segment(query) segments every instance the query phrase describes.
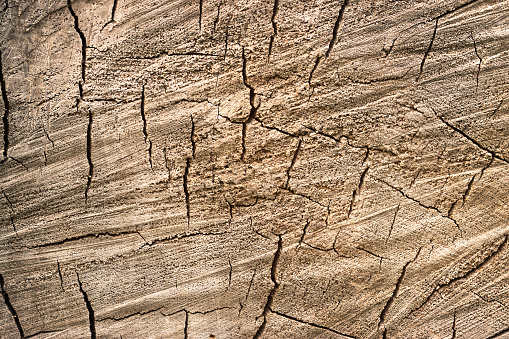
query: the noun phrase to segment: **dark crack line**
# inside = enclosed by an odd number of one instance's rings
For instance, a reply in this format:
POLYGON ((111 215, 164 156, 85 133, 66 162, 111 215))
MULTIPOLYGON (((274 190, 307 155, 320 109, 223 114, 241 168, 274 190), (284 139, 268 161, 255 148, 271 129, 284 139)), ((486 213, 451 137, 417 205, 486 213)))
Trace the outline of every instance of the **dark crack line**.
POLYGON ((396 283, 395 287, 391 296, 386 303, 379 316, 378 329, 379 329, 383 326, 388 312, 394 302, 395 298, 398 296, 401 285, 406 275, 406 271, 409 265, 415 261, 419 255, 422 248, 421 246, 417 252, 414 258, 410 260, 404 265, 400 275, 396 283))
POLYGON ((52 143, 52 149, 53 147, 54 149, 55 145, 53 141, 50 137, 44 126, 45 125, 42 125, 43 131, 48 141, 50 141, 51 145, 52 143))
POLYGON ((228 283, 228 288, 232 287, 231 286, 232 278, 233 267, 231 263, 231 261, 232 260, 228 259, 229 270, 228 283))
POLYGON ((9 297, 4 287, 4 279, 1 273, 0 276, 0 292, 8 309, 11 314, 16 325, 18 331, 22 339, 25 338, 23 329, 22 327, 17 313, 10 301, 9 297))
POLYGON ((224 51, 223 60, 226 61, 228 46, 228 38, 229 34, 228 30, 229 28, 228 24, 226 24, 225 31, 225 44, 224 51))
POLYGON ((493 252, 477 265, 474 266, 469 270, 465 273, 449 280, 448 282, 444 283, 440 283, 435 286, 430 294, 426 298, 417 308, 413 309, 410 313, 411 314, 417 311, 425 305, 432 298, 435 293, 439 293, 439 290, 452 284, 457 281, 463 279, 467 279, 485 266, 491 262, 496 255, 500 253, 508 241, 509 236, 506 233, 503 237, 503 240, 493 252))
POLYGON ((101 236, 107 236, 111 237, 127 235, 137 234, 141 236, 138 231, 125 231, 116 233, 106 232, 100 232, 82 235, 63 239, 63 240, 32 246, 25 246, 30 249, 39 248, 43 248, 53 246, 57 246, 62 245, 66 243, 90 238, 98 238, 101 236))
POLYGON ((152 150, 152 142, 148 135, 147 126, 147 121, 145 111, 145 102, 146 98, 145 93, 145 84, 143 84, 142 89, 140 107, 140 112, 143 124, 143 132, 145 143, 148 141, 149 146, 147 151, 148 153, 150 167, 153 171, 152 150))
POLYGON ((279 0, 274 0, 274 4, 273 11, 271 18, 271 22, 273 30, 273 33, 270 38, 269 45, 268 57, 268 61, 270 61, 271 53, 272 55, 273 46, 275 39, 278 33, 278 29, 276 20, 275 20, 279 10, 279 0))
POLYGON ((186 162, 186 166, 184 171, 183 180, 183 188, 185 196, 186 206, 187 224, 189 228, 190 225, 190 197, 188 187, 188 178, 190 166, 191 159, 187 157, 186 162))
POLYGON ((482 150, 488 153, 493 157, 506 163, 509 164, 509 160, 498 155, 493 151, 482 145, 477 141, 458 128, 453 125, 447 121, 442 116, 437 113, 433 107, 431 107, 431 109, 436 117, 444 124, 451 129, 458 133, 482 150))
POLYGON ((394 46, 396 41, 399 38, 397 37, 395 38, 394 38, 390 47, 388 48, 390 49, 385 49, 385 45, 383 49, 382 47, 382 50, 385 54, 385 58, 387 58, 391 52, 394 46))
POLYGON ((452 331, 452 335, 451 339, 455 339, 456 337, 456 310, 454 310, 453 317, 452 331))
POLYGON ((79 289, 82 295, 85 302, 89 317, 89 325, 91 337, 91 339, 95 339, 96 337, 95 318, 93 309, 87 293, 86 292, 83 288, 82 283, 80 280, 78 272, 76 271, 77 280, 79 285, 79 289))
POLYGON ((502 330, 498 332, 497 332, 489 337, 485 339, 495 339, 501 337, 501 336, 509 333, 509 327, 507 328, 502 330))
POLYGON ((266 327, 267 321, 267 316, 270 311, 274 301, 274 297, 278 290, 281 284, 277 280, 277 266, 279 262, 282 250, 282 237, 283 236, 279 235, 278 246, 274 256, 271 268, 270 278, 274 285, 267 298, 267 301, 262 312, 261 317, 263 317, 263 321, 262 323, 253 337, 253 339, 259 339, 262 335, 266 327))
POLYGON ((218 22, 219 24, 220 14, 220 9, 222 4, 221 1, 218 5, 217 3, 217 15, 213 23, 213 33, 215 33, 218 22))
POLYGON ((470 193, 472 189, 473 185, 476 175, 477 174, 474 174, 469 182, 467 186, 467 188, 464 193, 462 199, 462 205, 464 205, 466 201, 466 200, 470 193))
MULTIPOLYGON (((142 311, 140 311, 133 313, 120 317, 107 317, 95 320, 97 321, 95 322, 112 321, 120 321, 128 319, 138 315, 143 315, 158 312, 164 308, 164 306, 162 306, 152 310, 142 311)), ((163 316, 169 316, 164 314, 163 314, 163 316)))
POLYGON ((247 125, 256 119, 256 115, 257 111, 261 104, 261 102, 257 105, 255 105, 255 101, 256 95, 254 87, 248 82, 247 71, 247 59, 245 53, 245 49, 243 45, 242 50, 242 58, 243 62, 242 67, 242 74, 244 86, 249 89, 250 111, 249 115, 246 120, 242 122, 242 146, 241 161, 244 162, 246 151, 246 143, 247 125))
POLYGON ((435 21, 435 25, 432 37, 429 45, 425 53, 421 62, 420 67, 419 73, 417 78, 416 81, 417 82, 419 81, 423 73, 425 62, 431 50, 435 39, 438 26, 438 22, 439 18, 436 18, 435 21))
POLYGON ((184 333, 184 339, 188 339, 188 334, 189 318, 189 312, 186 310, 184 310, 185 314, 185 318, 184 333))
POLYGON ((296 162, 296 161, 301 149, 302 139, 299 139, 297 146, 290 164, 286 172, 287 178, 284 188, 285 187, 287 190, 289 186, 290 177, 290 173, 292 170, 296 162))
POLYGON ((310 87, 310 92, 308 100, 310 100, 312 95, 314 92, 314 87, 312 83, 312 79, 314 74, 318 67, 322 58, 322 56, 318 56, 316 57, 314 65, 309 75, 308 81, 309 89, 310 87))
POLYGON ((375 253, 365 249, 361 247, 356 247, 357 249, 367 253, 379 259, 379 270, 381 270, 381 267, 383 259, 387 259, 389 258, 385 257, 379 255, 375 253))
MULTIPOLYGON (((304 241, 304 239, 306 235, 307 228, 308 228, 310 224, 309 220, 307 220, 305 225, 302 231, 302 234, 299 240, 299 247, 301 246, 304 241)), ((310 246, 307 244, 306 244, 306 245, 310 246)))
POLYGON ((62 291, 66 292, 65 291, 63 287, 63 277, 62 275, 59 261, 57 259, 57 271, 59 276, 60 284, 62 291))
POLYGON ((354 204, 355 204, 357 195, 359 195, 361 191, 365 178, 366 175, 369 169, 369 166, 365 168, 361 175, 357 189, 354 189, 352 196, 351 202, 349 208, 348 214, 348 218, 350 218, 350 216, 353 210, 354 204))
POLYGON ((294 321, 313 327, 325 330, 346 337, 346 338, 357 339, 356 337, 342 333, 338 331, 328 327, 321 325, 313 323, 294 317, 274 310, 270 308, 269 311, 277 315, 288 319, 294 321))
POLYGON ((10 106, 8 98, 7 93, 4 75, 3 72, 2 53, 0 49, 0 83, 1 93, 4 105, 4 114, 2 118, 4 130, 4 134, 3 137, 4 141, 3 158, 2 163, 7 161, 8 157, 9 141, 9 133, 10 127, 9 122, 10 106))
POLYGON ((385 241, 385 245, 387 245, 387 243, 392 233, 393 229, 396 219, 398 213, 400 208, 400 204, 399 203, 394 214, 393 220, 392 220, 388 235, 385 241))
POLYGON ((498 111, 502 105, 504 101, 504 100, 503 98, 495 109, 490 115, 490 118, 492 118, 498 111))
POLYGON ((191 116, 191 133, 190 137, 192 148, 192 158, 195 159, 196 157, 196 150, 195 133, 195 125, 194 120, 192 114, 191 116))
POLYGON ((93 118, 92 111, 88 109, 88 115, 87 138, 87 152, 86 150, 87 159, 89 167, 89 170, 87 178, 87 183, 85 191, 85 203, 87 203, 88 199, 88 194, 92 181, 94 173, 94 166, 92 160, 92 128, 93 118))
POLYGON ((464 8, 480 0, 471 0, 457 7, 447 11, 435 18, 435 19, 439 19, 444 17, 455 12, 464 8))
POLYGON ((416 203, 420 206, 424 208, 433 210, 437 212, 443 217, 453 222, 457 228, 460 233, 460 237, 462 235, 462 231, 460 227, 458 222, 449 215, 444 215, 444 213, 436 207, 427 205, 423 203, 417 199, 410 196, 401 189, 396 187, 381 179, 377 178, 375 179, 383 183, 392 189, 398 192, 404 197, 416 203))
POLYGON ((479 77, 481 69, 481 65, 482 61, 483 61, 478 52, 477 45, 472 33, 472 31, 470 35, 470 36, 473 42, 473 43, 475 54, 479 60, 479 62, 476 77, 476 94, 478 89, 479 83, 479 77))
POLYGON ((340 25, 343 20, 344 13, 346 8, 349 4, 349 0, 344 0, 344 1, 341 7, 337 18, 333 29, 333 35, 331 40, 330 41, 328 49, 325 54, 325 58, 328 58, 334 47, 336 43, 340 25))
POLYGON ((117 7, 118 0, 113 0, 113 4, 112 7, 110 20, 106 23, 104 25, 101 30, 102 31, 105 27, 111 23, 115 23, 115 14, 117 7))
POLYGON ((223 55, 199 52, 190 52, 172 53, 165 51, 163 51, 158 54, 150 56, 125 56, 119 57, 119 59, 136 60, 152 60, 160 58, 164 56, 191 56, 212 57, 223 57, 223 55))
POLYGON ((71 0, 67 0, 67 6, 70 13, 74 20, 74 27, 80 38, 82 47, 81 75, 82 81, 84 83, 85 83, 86 71, 86 49, 87 47, 86 38, 82 30, 80 29, 79 24, 79 20, 72 7, 71 0))
POLYGON ((202 23, 203 7, 203 0, 199 0, 199 30, 201 33, 202 29, 202 23))

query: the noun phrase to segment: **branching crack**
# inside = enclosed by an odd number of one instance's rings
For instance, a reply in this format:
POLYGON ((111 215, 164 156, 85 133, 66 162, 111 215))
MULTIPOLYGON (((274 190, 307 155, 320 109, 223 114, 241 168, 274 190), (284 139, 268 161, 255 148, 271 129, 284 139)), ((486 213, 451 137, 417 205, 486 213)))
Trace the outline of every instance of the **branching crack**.
POLYGON ((89 167, 89 170, 87 178, 87 185, 85 191, 85 203, 87 203, 88 198, 88 194, 92 181, 94 173, 94 166, 92 160, 92 130, 93 116, 91 110, 88 110, 88 115, 87 138, 87 159, 89 167))
POLYGON ((444 124, 451 129, 458 133, 482 150, 492 155, 492 157, 502 161, 508 164, 509 164, 509 160, 501 156, 497 155, 495 151, 493 151, 482 145, 477 141, 458 128, 453 125, 444 119, 443 116, 437 114, 437 113, 433 107, 431 107, 431 109, 436 117, 444 124))
POLYGON ((331 40, 330 41, 328 49, 326 53, 325 54, 325 58, 328 58, 333 49, 335 44, 336 44, 338 34, 341 22, 342 22, 344 14, 346 8, 349 4, 349 0, 344 0, 344 1, 341 7, 337 18, 333 29, 333 35, 331 40))
POLYGON ((386 318, 387 313, 392 305, 396 297, 398 296, 401 285, 405 277, 408 266, 416 260, 419 255, 422 248, 421 246, 417 252, 414 258, 410 260, 404 265, 401 273, 396 283, 396 285, 390 298, 389 298, 381 312, 379 317, 378 328, 379 329, 383 326, 386 318))
POLYGON ((79 286, 79 289, 82 294, 88 311, 89 317, 89 325, 91 337, 91 339, 95 339, 96 337, 95 320, 94 311, 93 309, 87 293, 86 292, 83 288, 82 283, 80 280, 78 272, 76 270, 76 274, 79 286))
POLYGON ((4 104, 4 114, 2 118, 4 130, 4 134, 3 137, 4 141, 3 158, 2 163, 7 161, 8 157, 9 141, 9 121, 10 105, 8 100, 6 86, 3 72, 2 53, 0 49, 0 85, 1 93, 4 104))
POLYGON ((23 329, 22 327, 17 313, 10 301, 9 297, 4 287, 4 279, 1 273, 0 276, 0 292, 8 309, 12 316, 16 325, 18 331, 22 339, 25 338, 23 329))
POLYGON ((188 228, 190 225, 190 197, 188 189, 188 178, 190 166, 191 159, 187 157, 186 162, 186 166, 184 171, 183 180, 183 188, 185 196, 186 206, 187 222, 188 228))
POLYGON ((415 198, 410 196, 401 189, 396 187, 381 179, 377 178, 375 179, 383 183, 392 189, 398 192, 404 197, 416 203, 420 206, 424 208, 433 210, 437 212, 445 218, 453 222, 458 229, 460 236, 462 235, 462 231, 460 227, 458 222, 449 215, 446 215, 436 207, 427 205, 415 198))
POLYGON ((117 6, 118 0, 113 0, 113 4, 112 7, 110 20, 106 23, 104 25, 101 30, 102 31, 105 27, 111 23, 115 23, 115 14, 117 6))
POLYGON ((292 170, 296 162, 298 156, 300 152, 302 141, 302 139, 299 139, 296 150, 295 151, 289 167, 288 168, 286 172, 287 176, 287 179, 284 188, 288 190, 290 178, 290 173, 292 170))
POLYGON ((485 259, 464 273, 456 277, 451 279, 447 282, 437 284, 435 287, 425 300, 416 308, 409 313, 412 313, 418 310, 422 307, 431 299, 433 295, 441 289, 450 285, 457 281, 463 279, 467 279, 475 273, 487 265, 495 256, 501 252, 508 241, 509 237, 506 233, 503 237, 503 241, 497 246, 493 252, 488 255, 485 259))
POLYGON ((358 339, 356 337, 342 333, 338 331, 328 327, 321 325, 309 322, 280 312, 276 311, 271 308, 270 307, 270 312, 293 321, 295 321, 313 327, 321 329, 338 334, 347 338, 356 339, 358 339))
POLYGON ((279 235, 278 246, 274 256, 271 268, 271 281, 273 282, 274 286, 268 295, 266 304, 262 313, 260 316, 264 318, 262 323, 253 337, 253 339, 259 339, 262 335, 265 329, 267 322, 267 317, 269 310, 270 312, 274 301, 274 297, 281 284, 277 280, 277 267, 280 257, 282 250, 282 237, 283 236, 279 235))
POLYGON ((369 169, 369 166, 365 168, 365 169, 361 175, 357 189, 354 189, 352 196, 351 202, 348 213, 348 218, 350 218, 351 213, 353 209, 356 199, 357 195, 360 194, 365 178, 366 175, 369 169))
POLYGON ((277 37, 278 31, 277 24, 275 20, 279 10, 279 0, 274 0, 274 4, 273 11, 271 19, 272 29, 273 27, 273 33, 270 38, 268 56, 268 61, 270 61, 270 57, 272 53, 273 46, 276 35, 277 37))
POLYGON ((421 77, 423 72, 426 59, 428 56, 431 50, 435 39, 438 26, 438 22, 439 18, 436 18, 435 21, 435 25, 432 37, 429 45, 425 53, 421 62, 420 67, 419 73, 417 78, 416 81, 417 82, 419 81, 421 77))

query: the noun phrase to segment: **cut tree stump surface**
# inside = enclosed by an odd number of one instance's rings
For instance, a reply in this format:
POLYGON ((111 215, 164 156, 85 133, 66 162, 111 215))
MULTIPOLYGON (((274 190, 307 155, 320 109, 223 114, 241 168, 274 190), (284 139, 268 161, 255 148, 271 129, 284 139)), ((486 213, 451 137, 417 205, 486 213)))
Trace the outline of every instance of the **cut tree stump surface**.
POLYGON ((1 156, 0 171, 0 338, 479 338, 509 338, 509 3, 504 0, 385 1, 345 0, 331 1, 179 0, 171 1, 91 0, 4 1, 0 14, 1 156))

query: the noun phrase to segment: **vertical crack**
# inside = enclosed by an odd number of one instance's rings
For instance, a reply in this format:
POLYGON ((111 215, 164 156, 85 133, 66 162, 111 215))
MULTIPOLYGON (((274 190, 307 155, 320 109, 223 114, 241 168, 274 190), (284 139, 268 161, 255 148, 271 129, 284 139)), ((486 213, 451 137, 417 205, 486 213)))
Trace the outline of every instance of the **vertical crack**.
POLYGON ((233 268, 231 262, 230 258, 229 260, 228 258, 229 270, 228 285, 228 289, 231 285, 232 277, 233 268))
POLYGON ((202 29, 202 22, 203 6, 203 0, 200 0, 199 3, 199 29, 200 33, 202 29))
POLYGON ((220 17, 220 10, 222 3, 220 2, 217 6, 217 15, 213 23, 213 32, 215 33, 217 25, 219 21, 220 17))
POLYGON ((191 159, 187 157, 186 162, 186 166, 184 171, 183 180, 183 188, 185 196, 187 216, 187 222, 188 228, 190 225, 190 197, 188 189, 188 179, 190 164, 191 159))
POLYGON ((422 248, 419 248, 414 258, 410 260, 404 265, 401 273, 398 279, 395 287, 391 296, 386 303, 380 314, 379 318, 378 329, 380 329, 384 324, 386 317, 387 313, 392 305, 396 297, 398 296, 401 285, 405 277, 407 268, 408 268, 409 264, 414 262, 417 258, 419 255, 422 248))
POLYGON ((273 33, 270 38, 268 56, 268 61, 270 61, 270 57, 272 53, 273 46, 275 38, 276 37, 278 33, 278 29, 277 24, 275 20, 279 10, 279 0, 274 0, 274 4, 273 11, 271 19, 272 29, 273 27, 273 33))
POLYGON ((288 190, 290 178, 290 173, 294 166, 296 162, 298 156, 300 152, 302 141, 302 139, 299 139, 296 150, 295 151, 289 167, 288 168, 286 172, 287 176, 287 179, 284 188, 288 190))
POLYGON ((416 81, 417 82, 419 81, 422 75, 424 67, 425 62, 431 50, 435 39, 438 26, 438 22, 439 18, 436 18, 435 23, 435 25, 432 37, 429 45, 425 53, 421 62, 419 73, 417 78, 416 81))
POLYGON ((145 112, 145 84, 143 84, 142 88, 141 99, 140 108, 140 112, 143 123, 143 131, 145 143, 149 142, 148 152, 149 158, 149 162, 151 169, 153 169, 152 156, 152 142, 148 135, 147 126, 147 122, 145 112))
POLYGON ((111 23, 115 23, 115 14, 117 7, 118 0, 113 0, 113 4, 112 7, 110 20, 106 23, 104 25, 101 30, 102 31, 105 27, 111 23))
POLYGON ((190 136, 192 148, 192 158, 195 159, 196 157, 196 144, 194 136, 195 132, 195 125, 194 120, 192 114, 191 117, 191 136, 190 136))
POLYGON ((452 331, 452 335, 451 339, 455 339, 456 337, 456 310, 454 310, 453 317, 452 331))
POLYGON ((185 314, 185 318, 184 333, 184 339, 188 339, 188 328, 189 314, 187 310, 184 310, 185 314))
POLYGON ((382 49, 382 50, 385 54, 385 57, 386 59, 391 52, 394 46, 396 41, 399 38, 397 37, 393 39, 391 46, 387 49, 385 49, 385 45, 382 49))
POLYGON ((89 110, 88 113, 87 140, 87 159, 89 166, 89 171, 87 179, 87 185, 85 191, 85 203, 87 203, 88 198, 88 194, 91 184, 94 172, 94 166, 92 160, 92 130, 93 116, 91 110, 89 110))
POLYGON ((346 8, 349 4, 349 0, 344 0, 344 1, 341 7, 337 18, 333 29, 333 35, 328 48, 327 52, 325 53, 325 57, 328 58, 333 49, 335 44, 336 44, 338 32, 339 32, 340 25, 343 19, 344 13, 346 8))
POLYGON ((74 20, 74 27, 80 38, 82 47, 81 75, 82 81, 84 83, 85 83, 86 71, 86 49, 87 45, 86 42, 86 38, 82 30, 80 29, 79 24, 79 20, 73 9, 71 4, 71 0, 67 0, 67 6, 70 13, 74 20))
POLYGON ((0 49, 0 83, 1 93, 4 104, 4 114, 2 118, 4 130, 4 136, 3 134, 4 144, 3 157, 2 163, 8 159, 9 139, 9 121, 10 105, 8 100, 6 87, 5 80, 3 73, 2 53, 0 49))
POLYGON ((477 176, 474 174, 469 182, 466 190, 463 195, 462 201, 462 205, 464 205, 468 196, 472 189, 475 177, 477 176))
POLYGON ((261 101, 258 105, 255 105, 256 94, 253 86, 248 82, 247 71, 247 59, 245 53, 245 49, 243 45, 242 50, 242 61, 243 59, 242 71, 243 83, 249 90, 250 111, 249 115, 246 120, 242 124, 242 146, 241 161, 245 162, 244 161, 245 156, 246 152, 246 144, 247 124, 251 123, 253 120, 257 120, 256 115, 257 111, 261 105, 261 101))
POLYGON ((91 337, 91 339, 95 339, 96 337, 95 321, 94 312, 86 291, 84 290, 77 271, 76 272, 77 278, 79 286, 79 289, 82 294, 88 311, 89 317, 89 325, 91 337))
POLYGON ((263 317, 263 321, 262 323, 253 337, 253 339, 259 339, 263 333, 265 329, 267 322, 267 315, 271 310, 274 301, 274 297, 276 293, 280 286, 280 283, 276 280, 277 272, 277 267, 280 257, 282 250, 282 236, 278 235, 279 238, 278 242, 278 246, 274 256, 271 268, 271 272, 270 276, 274 286, 268 295, 266 304, 262 313, 261 317, 263 317))
POLYGON ((60 265, 58 260, 57 262, 57 269, 59 277, 60 283, 60 284, 62 291, 65 291, 63 287, 63 277, 62 275, 60 265))
POLYGON ((356 199, 357 195, 360 194, 365 178, 366 175, 369 169, 369 165, 363 172, 361 175, 359 182, 358 188, 353 191, 352 196, 351 203, 349 208, 348 217, 349 218, 353 209, 356 199))
POLYGON ((51 139, 49 135, 44 126, 45 125, 42 125, 43 131, 48 141, 50 141, 50 144, 51 142, 53 149, 55 146, 53 140, 51 139))
POLYGON ((306 235, 306 233, 307 229, 310 224, 309 220, 307 220, 305 225, 302 231, 302 234, 299 240, 299 246, 301 246, 303 242, 306 235))
POLYGON ((482 61, 483 61, 478 52, 477 45, 472 33, 472 31, 470 35, 470 36, 473 42, 473 43, 475 54, 479 60, 477 72, 476 77, 476 94, 478 89, 479 83, 479 76, 481 69, 481 65, 482 61))
POLYGON ((8 309, 12 316, 16 325, 18 331, 22 339, 25 338, 23 330, 17 313, 10 301, 9 297, 4 287, 4 279, 1 273, 0 275, 0 292, 8 309))
MULTIPOLYGON (((226 61, 227 52, 228 48, 228 38, 229 34, 228 29, 229 27, 227 22, 225 30, 225 39, 224 56, 224 61, 226 61)), ((219 111, 219 106, 218 109, 219 111)))

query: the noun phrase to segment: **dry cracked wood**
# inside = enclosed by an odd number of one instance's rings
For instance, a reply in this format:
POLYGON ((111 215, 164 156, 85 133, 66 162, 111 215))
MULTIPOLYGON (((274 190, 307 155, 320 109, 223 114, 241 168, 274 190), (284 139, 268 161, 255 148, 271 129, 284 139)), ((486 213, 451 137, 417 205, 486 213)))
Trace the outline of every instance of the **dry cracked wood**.
POLYGON ((509 338, 509 199, 509 82, 509 3, 504 0, 384 1, 347 0, 289 1, 177 0, 173 1, 89 0, 5 0, 1 7, 0 64, 1 106, 0 221, 0 338, 366 338, 509 338))

